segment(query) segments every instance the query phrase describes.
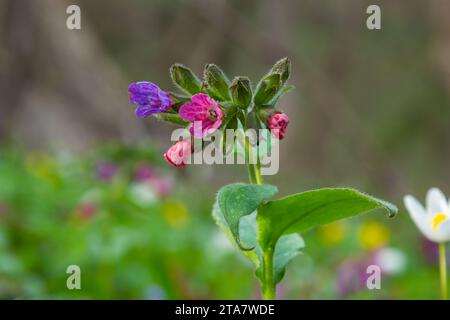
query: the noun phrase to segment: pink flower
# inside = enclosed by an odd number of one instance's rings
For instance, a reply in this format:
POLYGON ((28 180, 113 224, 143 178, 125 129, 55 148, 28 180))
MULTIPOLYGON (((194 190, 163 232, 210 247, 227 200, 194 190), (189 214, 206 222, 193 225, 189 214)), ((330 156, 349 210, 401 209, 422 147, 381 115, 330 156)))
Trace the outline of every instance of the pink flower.
POLYGON ((289 124, 289 119, 287 115, 283 113, 278 113, 268 117, 267 122, 268 127, 271 131, 271 133, 274 138, 283 139, 285 136, 288 124, 289 124))
POLYGON ((169 149, 164 155, 165 158, 167 162, 175 167, 180 168, 185 166, 189 159, 192 151, 191 149, 191 145, 190 141, 187 140, 183 140, 176 143, 171 147, 169 149))
POLYGON ((221 126, 223 115, 222 111, 215 100, 214 100, 206 94, 200 93, 192 96, 191 98, 191 102, 187 102, 180 108, 179 113, 184 120, 193 123, 189 129, 192 135, 197 138, 201 138, 213 132, 221 126))
POLYGON ((97 207, 95 203, 91 202, 83 202, 85 203, 81 203, 78 208, 78 213, 81 218, 85 219, 89 219, 93 217, 96 213, 97 211, 97 207))

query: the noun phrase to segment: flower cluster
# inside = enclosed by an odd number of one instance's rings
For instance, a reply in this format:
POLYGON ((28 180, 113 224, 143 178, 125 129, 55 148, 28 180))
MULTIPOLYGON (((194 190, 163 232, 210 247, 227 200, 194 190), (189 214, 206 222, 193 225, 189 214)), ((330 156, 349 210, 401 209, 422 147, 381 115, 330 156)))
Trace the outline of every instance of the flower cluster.
POLYGON ((154 83, 144 81, 132 83, 128 89, 130 102, 136 105, 135 113, 139 119, 152 116, 164 121, 183 126, 189 129, 191 137, 176 143, 164 154, 166 161, 175 167, 180 168, 185 166, 192 153, 192 139, 201 139, 220 129, 270 129, 272 137, 282 140, 285 136, 289 120, 287 115, 276 109, 276 105, 281 96, 287 92, 293 87, 286 84, 290 74, 290 60, 285 58, 278 61, 271 69, 259 82, 254 90, 248 78, 240 76, 230 81, 221 69, 213 64, 206 64, 202 81, 188 68, 180 64, 175 64, 169 69, 173 83, 181 90, 183 94, 178 94, 164 91, 154 83))

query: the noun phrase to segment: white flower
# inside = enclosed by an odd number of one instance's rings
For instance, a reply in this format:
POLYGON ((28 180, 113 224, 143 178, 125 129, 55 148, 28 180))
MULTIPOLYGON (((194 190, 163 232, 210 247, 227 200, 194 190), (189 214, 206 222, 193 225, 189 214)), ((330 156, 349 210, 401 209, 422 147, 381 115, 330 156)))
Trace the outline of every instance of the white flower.
POLYGON ((434 242, 445 242, 450 240, 450 206, 449 202, 440 189, 433 188, 428 191, 426 199, 426 209, 412 196, 408 195, 404 197, 404 203, 412 219, 425 237, 434 242))
POLYGON ((374 258, 375 264, 379 265, 382 271, 386 274, 393 275, 398 274, 404 271, 406 266, 406 258, 405 254, 401 251, 397 249, 388 247, 378 250, 375 254, 374 258))
POLYGON ((137 204, 143 207, 145 207, 155 203, 158 200, 156 195, 152 188, 149 184, 145 183, 137 183, 130 186, 130 196, 133 201, 137 204))

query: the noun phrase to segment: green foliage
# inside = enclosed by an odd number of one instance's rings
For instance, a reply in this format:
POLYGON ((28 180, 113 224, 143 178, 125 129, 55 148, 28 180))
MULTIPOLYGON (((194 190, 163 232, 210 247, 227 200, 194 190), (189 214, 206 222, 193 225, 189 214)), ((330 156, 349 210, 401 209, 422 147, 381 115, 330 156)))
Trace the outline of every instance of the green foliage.
POLYGON ((280 89, 282 85, 281 79, 279 74, 269 74, 263 78, 258 84, 256 88, 254 100, 255 105, 263 105, 267 103, 272 100, 280 89))
POLYGON ((201 92, 201 82, 199 78, 192 72, 192 70, 181 64, 177 63, 177 64, 172 65, 170 69, 170 73, 173 83, 182 90, 186 93, 192 95, 201 92))
POLYGON ((291 88, 286 89, 285 85, 290 76, 291 64, 289 58, 283 58, 275 63, 267 75, 264 76, 257 85, 253 99, 255 105, 259 107, 269 104, 269 105, 273 106, 277 103, 279 98, 284 94, 288 92, 291 88))
POLYGON ((272 68, 271 67, 270 73, 275 73, 280 75, 280 79, 283 85, 286 83, 290 76, 291 68, 291 64, 289 58, 285 57, 276 62, 272 68))
POLYGON ((231 83, 229 88, 231 95, 233 103, 237 106, 244 109, 249 107, 252 99, 252 90, 250 80, 246 77, 239 76, 241 77, 235 77, 231 83))
POLYGON ((300 253, 304 245, 303 239, 297 234, 331 222, 360 214, 378 208, 386 210, 390 216, 394 216, 398 209, 391 204, 351 189, 322 189, 304 192, 273 201, 268 201, 277 191, 276 187, 269 185, 263 185, 236 183, 222 187, 219 191, 213 210, 213 216, 218 224, 248 259, 254 263, 257 276, 265 286, 264 261, 268 257, 272 259, 274 284, 278 283, 283 278, 287 264, 300 253))
POLYGON ((225 186, 219 190, 217 197, 217 201, 220 209, 230 230, 238 245, 242 248, 242 247, 239 235, 239 222, 242 217, 250 214, 256 210, 262 203, 270 199, 278 191, 276 187, 271 185, 257 185, 251 184, 237 183, 225 186))
POLYGON ((203 82, 206 90, 208 94, 219 101, 229 101, 230 99, 229 90, 230 82, 224 73, 217 65, 213 64, 206 64, 204 72, 204 78, 203 82))
POLYGON ((354 216, 377 208, 384 209, 391 217, 396 214, 397 209, 394 205, 352 189, 319 189, 296 194, 277 200, 268 202, 260 207, 258 213, 258 218, 259 232, 258 237, 262 248, 267 249, 274 247, 280 237, 283 235, 294 233, 301 233, 313 228, 338 220, 354 216))

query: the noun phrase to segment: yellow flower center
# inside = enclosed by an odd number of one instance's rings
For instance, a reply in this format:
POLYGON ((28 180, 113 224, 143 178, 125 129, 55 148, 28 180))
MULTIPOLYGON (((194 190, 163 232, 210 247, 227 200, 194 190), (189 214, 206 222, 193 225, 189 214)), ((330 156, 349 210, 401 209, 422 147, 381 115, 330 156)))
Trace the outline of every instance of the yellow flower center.
POLYGON ((439 212, 435 214, 433 218, 432 225, 434 231, 437 231, 438 226, 444 221, 445 221, 447 217, 446 216, 444 213, 440 212, 439 212))

